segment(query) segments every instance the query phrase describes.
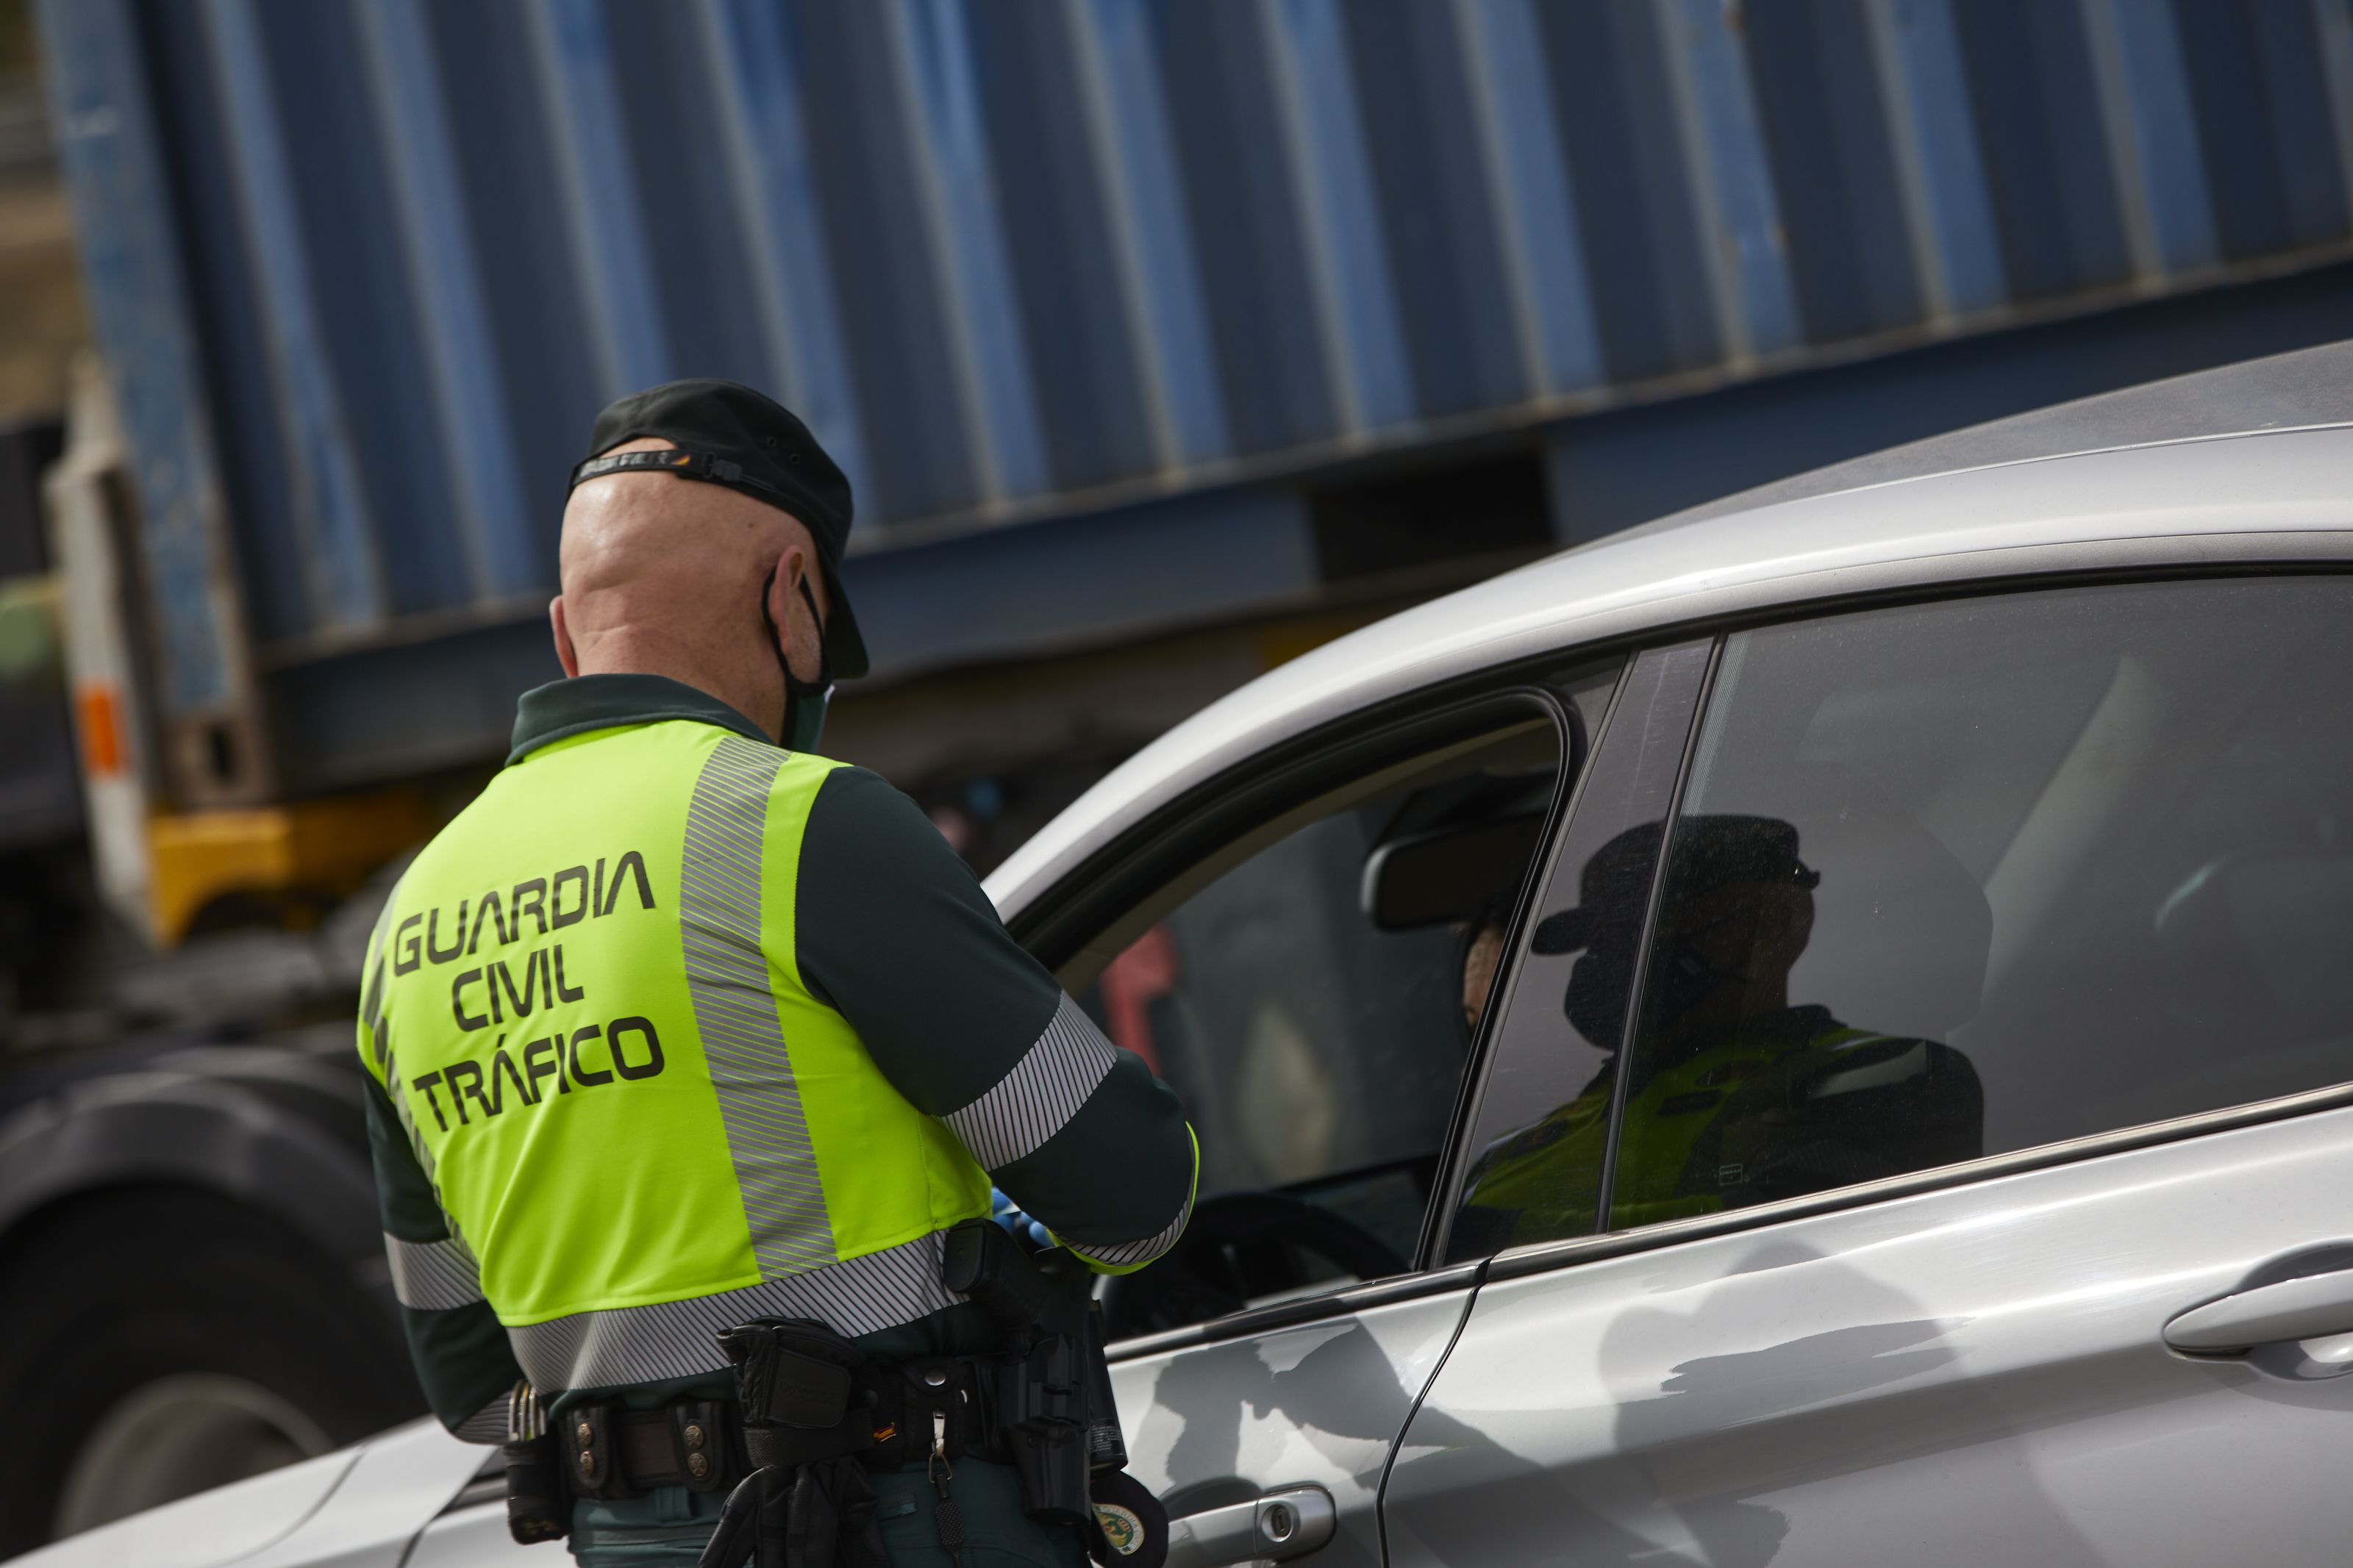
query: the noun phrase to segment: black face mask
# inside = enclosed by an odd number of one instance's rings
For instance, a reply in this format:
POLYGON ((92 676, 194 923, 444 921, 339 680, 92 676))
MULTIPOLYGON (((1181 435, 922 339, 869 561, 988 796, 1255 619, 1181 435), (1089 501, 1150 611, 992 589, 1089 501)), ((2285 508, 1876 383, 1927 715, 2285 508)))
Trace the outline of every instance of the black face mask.
POLYGON ((776 574, 773 568, 763 584, 760 598, 761 611, 770 647, 776 658, 784 681, 785 698, 780 727, 781 745, 794 752, 813 752, 819 741, 834 685, 829 652, 823 644, 823 622, 806 577, 799 582, 799 590, 820 633, 820 668, 815 682, 803 681, 793 672, 785 650, 785 640, 767 605, 776 574))

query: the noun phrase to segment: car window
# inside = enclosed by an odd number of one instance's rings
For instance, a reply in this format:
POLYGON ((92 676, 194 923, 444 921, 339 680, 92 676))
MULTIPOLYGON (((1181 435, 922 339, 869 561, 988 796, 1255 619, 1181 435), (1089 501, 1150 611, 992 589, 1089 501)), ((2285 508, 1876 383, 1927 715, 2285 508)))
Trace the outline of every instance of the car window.
MULTIPOLYGON (((1674 826, 1639 984, 1641 1002, 1622 1084, 1602 1068, 1621 1119, 1607 1206, 1612 1229, 1731 1208, 2321 1087, 2353 1075, 2353 583, 2314 577, 2080 587, 1873 612, 1746 632, 1726 639, 1674 826)), ((1539 924, 1533 947, 1599 952, 1630 940, 1611 910, 1539 924)), ((1655 820, 1599 848, 1590 865, 1656 854, 1655 820)))
POLYGON ((1448 1228, 1442 1257, 1450 1262, 1487 1256, 1508 1246, 1589 1232, 1599 1215, 1610 1107, 1608 1069, 1622 1040, 1634 982, 1633 942, 1585 952, 1551 941, 1531 950, 1533 932, 1557 932, 1564 919, 1591 919, 1600 910, 1638 934, 1654 887, 1657 823, 1669 812, 1714 647, 1710 640, 1646 652, 1635 661, 1594 731, 1597 737, 1562 841, 1499 1001, 1486 1073, 1462 1147, 1463 1194, 1448 1228), (1599 855, 1633 826, 1653 824, 1649 849, 1634 855, 1599 855))
POLYGON ((1534 716, 1361 779, 1225 849, 1119 923, 1117 952, 1076 994, 1113 1041, 1143 1057, 1181 1096, 1200 1144, 1200 1194, 1186 1238, 1166 1260, 1106 1287, 1114 1333, 1150 1331, 1409 1268, 1418 1244, 1440 1148, 1513 915, 1554 805, 1563 745, 1555 719, 1534 716))

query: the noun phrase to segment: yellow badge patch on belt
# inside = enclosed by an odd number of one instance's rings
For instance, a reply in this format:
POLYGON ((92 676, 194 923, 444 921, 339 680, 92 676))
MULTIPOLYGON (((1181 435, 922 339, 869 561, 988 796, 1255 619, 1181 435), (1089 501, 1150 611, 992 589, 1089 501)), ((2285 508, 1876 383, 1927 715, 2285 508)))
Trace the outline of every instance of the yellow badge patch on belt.
POLYGON ((1144 1545, 1145 1534, 1142 1521, 1134 1512, 1122 1506, 1096 1501, 1092 1505, 1097 1521, 1109 1545, 1122 1556, 1133 1555, 1144 1545))

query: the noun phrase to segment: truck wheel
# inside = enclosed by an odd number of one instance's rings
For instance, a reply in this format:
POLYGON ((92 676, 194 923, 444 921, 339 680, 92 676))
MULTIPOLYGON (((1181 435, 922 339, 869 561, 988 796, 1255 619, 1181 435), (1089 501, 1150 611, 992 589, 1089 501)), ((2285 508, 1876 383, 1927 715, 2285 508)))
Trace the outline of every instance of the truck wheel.
POLYGON ((80 1200, 39 1218, 0 1256, 0 1559, 66 1534, 342 1446, 420 1412, 423 1403, 389 1315, 339 1268, 265 1215, 215 1195, 182 1189, 145 1189, 80 1200))

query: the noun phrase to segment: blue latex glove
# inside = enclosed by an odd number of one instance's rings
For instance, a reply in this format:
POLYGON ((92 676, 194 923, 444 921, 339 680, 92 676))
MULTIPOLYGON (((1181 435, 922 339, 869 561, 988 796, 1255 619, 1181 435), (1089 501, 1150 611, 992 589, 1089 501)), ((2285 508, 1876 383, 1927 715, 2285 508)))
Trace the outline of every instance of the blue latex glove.
POLYGON ((1045 1224, 1030 1217, 1005 1193, 992 1187, 990 1218, 1018 1240, 1026 1242, 1037 1251, 1050 1248, 1057 1244, 1045 1224))

